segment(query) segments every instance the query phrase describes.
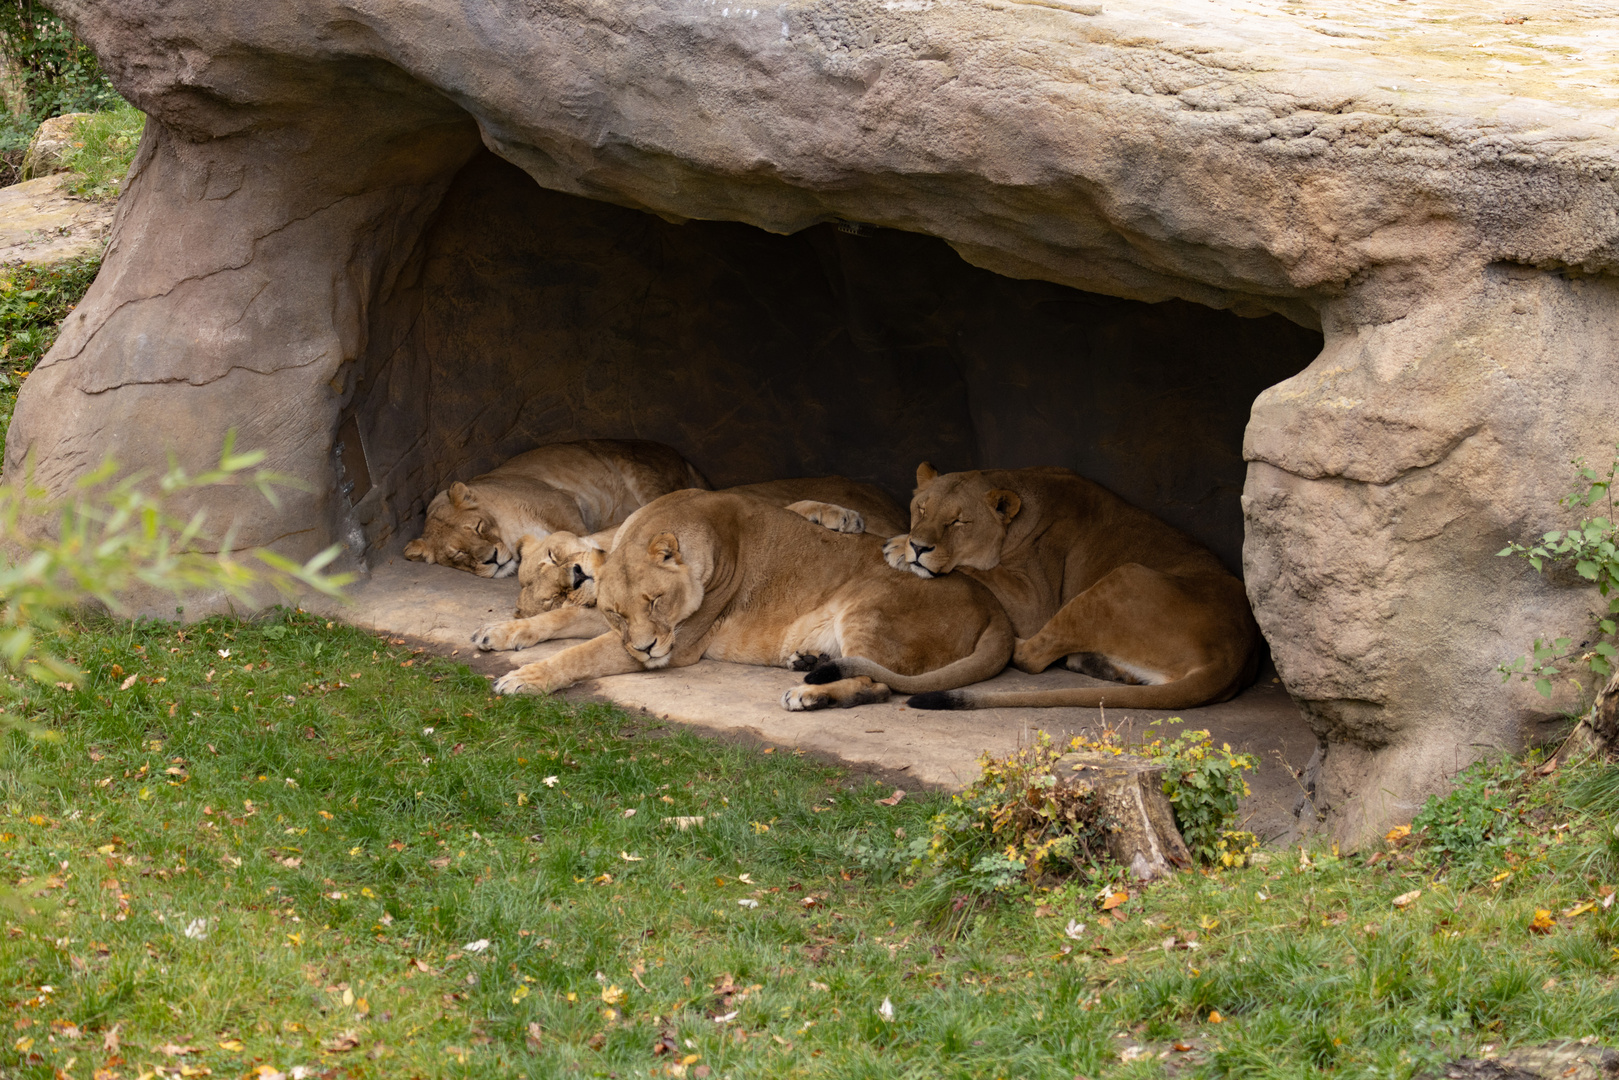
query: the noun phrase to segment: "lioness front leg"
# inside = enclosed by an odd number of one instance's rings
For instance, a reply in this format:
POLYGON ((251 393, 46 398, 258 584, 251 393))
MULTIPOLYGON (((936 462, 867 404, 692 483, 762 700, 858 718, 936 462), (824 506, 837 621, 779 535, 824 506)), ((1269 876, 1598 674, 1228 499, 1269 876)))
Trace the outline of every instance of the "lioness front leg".
POLYGON ((803 500, 788 505, 786 509, 803 517, 807 520, 831 531, 852 534, 859 534, 865 532, 865 523, 862 515, 856 511, 836 504, 811 500, 803 500))
POLYGON ((789 711, 808 711, 832 707, 848 708, 860 705, 886 701, 891 697, 889 687, 866 676, 858 676, 823 684, 797 686, 785 692, 782 699, 783 707, 789 711))
POLYGON ((594 608, 566 606, 527 618, 492 623, 481 628, 472 635, 472 642, 479 650, 490 651, 523 649, 543 641, 561 638, 593 638, 607 632, 608 627, 604 617, 594 608))
POLYGON ((617 632, 607 632, 589 641, 567 648, 551 657, 516 668, 495 682, 494 691, 498 694, 547 693, 590 679, 610 675, 644 671, 644 666, 628 653, 617 632))

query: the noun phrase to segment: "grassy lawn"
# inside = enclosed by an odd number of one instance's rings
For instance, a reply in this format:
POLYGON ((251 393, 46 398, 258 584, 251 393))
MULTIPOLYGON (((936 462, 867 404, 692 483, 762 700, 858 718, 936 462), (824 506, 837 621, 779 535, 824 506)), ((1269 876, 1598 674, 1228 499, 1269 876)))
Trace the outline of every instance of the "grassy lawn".
POLYGON ((853 837, 877 847, 924 834, 943 797, 910 795, 891 807, 838 771, 778 750, 723 746, 612 708, 490 696, 483 676, 340 625, 288 612, 263 622, 89 623, 60 643, 91 676, 81 689, 13 686, 8 712, 44 724, 57 741, 3 735, 0 858, 19 898, 0 939, 7 1022, 0 1074, 19 1077, 184 1075, 877 1077, 1270 1076, 1404 1076, 1479 1047, 1611 1033, 1619 1026, 1619 905, 1577 911, 1619 878, 1603 820, 1564 809, 1565 779, 1515 780, 1510 766, 1474 801, 1507 808, 1493 841, 1456 863, 1410 842, 1391 852, 1270 851, 1265 865, 1215 874, 1185 873, 1101 915, 1094 882, 1004 896, 952 936, 930 929, 952 898, 933 880, 849 854, 853 837), (1532 931, 1537 909, 1551 913, 1548 933, 1532 931))

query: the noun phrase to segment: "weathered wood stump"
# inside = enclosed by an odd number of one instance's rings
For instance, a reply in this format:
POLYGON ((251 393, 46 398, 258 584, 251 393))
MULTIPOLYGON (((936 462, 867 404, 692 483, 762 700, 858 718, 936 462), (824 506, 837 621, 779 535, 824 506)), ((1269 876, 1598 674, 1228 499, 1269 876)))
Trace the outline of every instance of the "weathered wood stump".
POLYGON ((1163 791, 1163 767, 1138 757, 1094 752, 1076 752, 1062 756, 1054 765, 1054 774, 1060 784, 1085 787, 1098 794, 1103 809, 1112 822, 1108 831, 1109 850, 1113 857, 1142 881, 1168 876, 1176 869, 1191 866, 1191 855, 1175 823, 1172 805, 1163 791))
POLYGON ((1589 726, 1599 744, 1610 751, 1619 750, 1619 674, 1617 672, 1598 696, 1588 721, 1589 726))

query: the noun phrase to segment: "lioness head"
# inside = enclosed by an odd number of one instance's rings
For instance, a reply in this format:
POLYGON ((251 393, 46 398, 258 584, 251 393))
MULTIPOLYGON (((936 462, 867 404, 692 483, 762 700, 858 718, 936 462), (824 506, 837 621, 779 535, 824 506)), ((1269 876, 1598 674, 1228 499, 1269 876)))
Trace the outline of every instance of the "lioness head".
POLYGON ((405 558, 466 570, 483 577, 500 578, 511 576, 517 569, 517 553, 503 540, 495 523, 479 506, 475 493, 465 483, 457 482, 435 497, 429 507, 424 532, 420 538, 409 543, 404 550, 405 558))
POLYGON ((623 534, 603 563, 597 581, 597 607, 633 657, 651 670, 667 665, 682 622, 694 615, 703 602, 707 560, 701 545, 689 539, 686 550, 674 533, 662 532, 650 537, 623 534))
POLYGON ((994 487, 977 472, 941 474, 925 461, 917 468, 917 484, 911 504, 911 524, 908 540, 893 553, 895 564, 925 578, 946 574, 959 567, 988 570, 999 564, 1008 526, 1023 507, 1020 497, 1010 490, 994 487))
POLYGON ((520 559, 518 573, 522 588, 516 613, 519 618, 525 618, 566 605, 594 606, 596 602, 596 579, 607 553, 586 539, 569 532, 556 532, 544 537, 525 536, 519 544, 520 559))

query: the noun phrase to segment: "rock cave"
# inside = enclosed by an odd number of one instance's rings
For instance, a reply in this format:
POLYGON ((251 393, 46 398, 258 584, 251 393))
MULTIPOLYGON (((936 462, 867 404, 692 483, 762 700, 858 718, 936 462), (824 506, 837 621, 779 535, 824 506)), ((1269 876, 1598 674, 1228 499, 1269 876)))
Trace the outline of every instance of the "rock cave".
MULTIPOLYGON (((1566 706, 1492 674, 1535 634, 1578 624, 1590 600, 1494 555, 1507 541, 1556 526, 1572 457, 1606 460, 1619 433, 1619 211, 1613 129, 1592 123, 1586 82, 1537 78, 1508 93, 1481 75, 1466 19, 1431 20, 1368 0, 1327 22, 1269 3, 1228 24, 1205 3, 801 0, 765 10, 674 0, 466 7, 437 0, 388 5, 63 0, 58 6, 149 120, 98 280, 20 396, 4 464, 61 491, 109 455, 134 469, 216 456, 227 431, 309 485, 273 510, 242 490, 208 492, 210 515, 236 523, 238 541, 304 557, 337 541, 363 580, 345 618, 449 644, 515 597, 515 586, 399 560, 433 492, 544 440, 645 437, 674 445, 719 485, 832 471, 879 484, 903 503, 918 460, 954 468, 1066 464, 1193 534, 1242 575, 1275 664, 1253 691, 1219 709, 1284 752, 1283 786, 1308 787, 1337 835, 1352 842, 1405 817, 1469 760, 1547 737, 1566 706)), ((768 713, 787 672, 759 672, 759 706, 734 709, 728 727, 888 767, 902 726, 924 782, 962 782, 958 763, 926 755, 960 713, 920 720, 892 705, 854 718, 768 713)), ((625 675, 613 700, 687 718, 717 707, 735 683, 625 675)), ((1088 709, 989 719, 1002 741, 1089 724, 1088 709)))

